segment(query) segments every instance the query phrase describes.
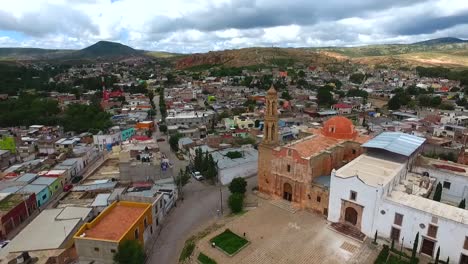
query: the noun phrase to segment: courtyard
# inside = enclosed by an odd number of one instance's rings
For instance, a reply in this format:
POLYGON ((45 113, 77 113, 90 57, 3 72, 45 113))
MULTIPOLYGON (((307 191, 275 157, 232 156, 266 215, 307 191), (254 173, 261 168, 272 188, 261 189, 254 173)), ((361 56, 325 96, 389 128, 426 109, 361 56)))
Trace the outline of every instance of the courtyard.
POLYGON ((226 219, 224 226, 223 226, 199 240, 196 245, 195 256, 201 252, 219 263, 266 263, 295 263, 299 264, 304 263, 373 263, 379 251, 370 248, 367 242, 363 244, 335 232, 328 228, 328 222, 321 216, 303 211, 298 211, 294 214, 272 204, 269 200, 258 199, 258 207, 238 216, 232 216, 232 220, 226 219), (251 243, 231 257, 211 245, 210 240, 224 232, 227 228, 236 234, 243 237, 245 232, 245 239, 251 243))

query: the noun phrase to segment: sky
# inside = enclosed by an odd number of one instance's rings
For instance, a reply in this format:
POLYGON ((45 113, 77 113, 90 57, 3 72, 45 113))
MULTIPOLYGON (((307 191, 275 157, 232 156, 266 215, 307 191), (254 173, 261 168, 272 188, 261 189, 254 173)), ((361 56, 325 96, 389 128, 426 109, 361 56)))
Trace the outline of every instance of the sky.
POLYGON ((190 53, 258 46, 298 47, 349 46, 396 43, 408 43, 440 37, 456 37, 468 40, 468 0, 280 0, 108 0, 8 0, 0 4, 0 47, 30 47, 68 49, 80 49, 102 40, 119 42, 138 49, 184 53, 190 53))

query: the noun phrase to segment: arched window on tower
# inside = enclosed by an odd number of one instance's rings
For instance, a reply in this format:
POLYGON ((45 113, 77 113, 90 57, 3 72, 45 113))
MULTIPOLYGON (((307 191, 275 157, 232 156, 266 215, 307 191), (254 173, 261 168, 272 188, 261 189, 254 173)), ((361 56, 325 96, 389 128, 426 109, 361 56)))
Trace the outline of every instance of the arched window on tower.
POLYGON ((275 124, 272 124, 272 127, 270 131, 271 135, 270 133, 270 139, 273 140, 274 140, 275 136, 274 134, 275 132, 275 124))

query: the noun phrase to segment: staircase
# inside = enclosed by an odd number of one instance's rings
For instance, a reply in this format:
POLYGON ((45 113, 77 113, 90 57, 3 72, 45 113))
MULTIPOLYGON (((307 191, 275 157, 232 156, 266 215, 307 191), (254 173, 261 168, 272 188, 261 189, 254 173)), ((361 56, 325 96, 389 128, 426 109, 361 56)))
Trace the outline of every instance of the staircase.
POLYGON ((297 212, 297 209, 293 207, 291 202, 281 199, 274 199, 276 200, 271 200, 270 203, 275 206, 285 210, 293 214, 297 212))
POLYGON ((331 229, 348 237, 358 241, 361 242, 363 242, 365 240, 366 236, 356 228, 352 226, 346 224, 340 223, 333 223, 328 227, 331 229))

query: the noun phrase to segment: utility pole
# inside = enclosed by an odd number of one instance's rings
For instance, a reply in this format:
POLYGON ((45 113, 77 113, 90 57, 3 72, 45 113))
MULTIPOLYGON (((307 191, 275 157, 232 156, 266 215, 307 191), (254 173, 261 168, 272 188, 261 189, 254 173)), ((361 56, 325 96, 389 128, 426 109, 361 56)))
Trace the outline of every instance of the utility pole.
POLYGON ((223 205, 222 190, 222 186, 220 186, 220 202, 221 216, 223 215, 223 205))

